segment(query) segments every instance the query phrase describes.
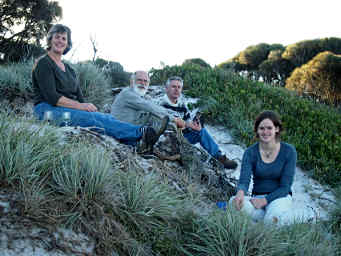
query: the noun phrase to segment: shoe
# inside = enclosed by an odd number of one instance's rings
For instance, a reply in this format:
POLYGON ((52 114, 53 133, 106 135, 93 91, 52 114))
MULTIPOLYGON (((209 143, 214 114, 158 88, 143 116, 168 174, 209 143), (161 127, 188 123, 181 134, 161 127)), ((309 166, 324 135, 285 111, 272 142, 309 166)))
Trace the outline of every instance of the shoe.
POLYGON ((221 155, 216 159, 224 165, 224 168, 229 169, 236 169, 238 165, 237 162, 233 161, 234 160, 229 160, 225 155, 221 155))
POLYGON ((141 132, 142 130, 142 137, 137 146, 137 152, 140 153, 152 152, 153 148, 153 147, 160 137, 163 134, 167 127, 169 121, 169 117, 167 116, 161 120, 161 122, 160 126, 157 130, 152 127, 148 126, 142 127, 141 132))

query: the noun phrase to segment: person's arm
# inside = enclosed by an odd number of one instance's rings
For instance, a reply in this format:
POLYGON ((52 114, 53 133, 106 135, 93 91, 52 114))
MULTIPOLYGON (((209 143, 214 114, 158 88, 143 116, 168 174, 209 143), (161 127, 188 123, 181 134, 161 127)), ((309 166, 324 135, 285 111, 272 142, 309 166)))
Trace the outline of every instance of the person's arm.
POLYGON ((142 111, 151 113, 156 116, 160 118, 162 118, 168 115, 171 121, 175 118, 167 112, 164 108, 151 101, 149 101, 137 95, 133 92, 128 91, 124 94, 126 95, 122 95, 123 98, 126 106, 133 109, 137 111, 142 111))
POLYGON ((252 172, 252 155, 251 148, 248 148, 244 153, 243 155, 239 180, 237 188, 237 193, 235 198, 234 199, 234 203, 237 210, 241 210, 243 203, 245 194, 247 194, 251 178, 252 172))
POLYGON ((237 210, 241 210, 242 207, 244 202, 244 192, 243 190, 239 190, 236 195, 234 199, 233 200, 234 205, 237 210))
POLYGON ((296 167, 297 158, 297 154, 296 150, 293 146, 289 145, 287 154, 286 155, 285 163, 284 163, 281 177, 280 178, 279 187, 274 191, 268 195, 266 197, 267 202, 269 203, 278 198, 287 196, 293 183, 296 167))
POLYGON ((56 106, 64 107, 69 108, 81 110, 91 112, 95 112, 97 111, 97 107, 91 103, 81 103, 75 100, 70 99, 64 96, 61 96, 58 100, 56 104, 56 106))

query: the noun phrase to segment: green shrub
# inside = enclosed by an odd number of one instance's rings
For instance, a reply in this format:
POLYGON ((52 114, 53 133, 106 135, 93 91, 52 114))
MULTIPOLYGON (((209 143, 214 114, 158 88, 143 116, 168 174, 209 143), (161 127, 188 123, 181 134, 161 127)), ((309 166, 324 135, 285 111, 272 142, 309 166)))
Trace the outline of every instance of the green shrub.
POLYGON ((188 238, 188 242, 184 245, 183 249, 186 255, 207 255, 214 256, 237 255, 266 255, 266 251, 271 245, 271 234, 264 226, 251 223, 251 219, 243 215, 238 215, 229 211, 225 212, 219 210, 207 218, 199 218, 193 221, 195 226, 193 233, 187 234, 188 238))
POLYGON ((300 94, 308 94, 312 96, 336 106, 338 102, 341 102, 341 76, 339 71, 341 67, 341 55, 336 55, 330 52, 322 52, 317 55, 311 60, 307 63, 298 68, 296 68, 286 82, 286 88, 294 90, 300 94))
POLYGON ((52 167, 54 162, 54 156, 60 154, 60 148, 58 144, 58 136, 53 130, 46 127, 35 127, 30 123, 22 121, 9 116, 10 114, 6 112, 1 112, 0 117, 2 121, 0 124, 0 178, 3 183, 14 184, 21 180, 29 181, 34 180, 38 177, 43 177, 48 174, 52 167))
POLYGON ((160 182, 156 176, 152 175, 144 177, 138 175, 132 170, 128 173, 117 173, 113 187, 113 210, 116 216, 134 238, 139 241, 144 243, 148 243, 154 251, 168 253, 164 255, 178 255, 179 245, 183 242, 182 232, 192 226, 192 221, 195 217, 192 209, 193 205, 190 201, 184 199, 167 185, 160 182))
POLYGON ((6 99, 11 101, 18 97, 27 100, 33 97, 33 91, 31 79, 31 75, 33 63, 32 59, 28 61, 6 65, 0 67, 0 94, 2 99, 6 99))
POLYGON ((75 69, 79 78, 80 85, 85 101, 95 104, 100 110, 104 105, 112 102, 111 86, 108 80, 103 72, 95 65, 91 63, 81 63, 73 65, 75 69))
POLYGON ((313 224, 301 223, 299 224, 295 224, 288 226, 284 226, 276 230, 272 230, 272 234, 273 244, 272 249, 268 251, 267 255, 275 256, 279 255, 283 256, 300 255, 325 256, 336 255, 337 248, 335 239, 322 224, 313 224))
POLYGON ((81 200, 87 202, 87 201, 103 199, 106 187, 111 183, 111 160, 107 154, 101 150, 94 148, 84 147, 86 146, 81 144, 79 145, 73 145, 74 147, 72 151, 65 156, 62 156, 55 167, 52 172, 54 184, 53 186, 55 191, 64 196, 66 200, 74 201, 81 200))

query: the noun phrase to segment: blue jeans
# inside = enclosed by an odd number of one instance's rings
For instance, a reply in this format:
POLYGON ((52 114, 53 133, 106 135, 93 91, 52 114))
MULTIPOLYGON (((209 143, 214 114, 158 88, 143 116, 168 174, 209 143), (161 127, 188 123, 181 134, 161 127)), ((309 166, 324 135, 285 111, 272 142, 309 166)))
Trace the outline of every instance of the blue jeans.
POLYGON ((190 131, 184 133, 184 137, 192 144, 195 144, 199 142, 202 147, 212 156, 216 158, 218 158, 221 154, 221 150, 220 152, 219 147, 205 128, 203 128, 199 131, 195 131, 197 130, 190 129, 190 131))
POLYGON ((136 145, 136 142, 142 138, 141 126, 138 126, 116 120, 112 115, 98 112, 90 112, 74 109, 62 107, 56 107, 44 102, 37 104, 34 108, 34 112, 39 120, 43 120, 45 111, 51 111, 52 115, 53 123, 57 125, 62 126, 63 125, 62 114, 65 112, 70 112, 71 119, 70 124, 71 126, 90 127, 95 127, 100 129, 97 129, 105 134, 112 137, 125 144, 132 145, 136 145))

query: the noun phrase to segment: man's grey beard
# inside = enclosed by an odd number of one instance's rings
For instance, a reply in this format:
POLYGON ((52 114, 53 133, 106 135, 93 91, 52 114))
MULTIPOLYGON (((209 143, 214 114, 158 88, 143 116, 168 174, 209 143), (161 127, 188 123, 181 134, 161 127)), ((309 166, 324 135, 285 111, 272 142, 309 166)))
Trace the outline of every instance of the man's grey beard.
POLYGON ((146 93, 148 89, 148 86, 147 86, 143 89, 139 88, 139 84, 133 84, 133 88, 136 93, 143 97, 146 93))

